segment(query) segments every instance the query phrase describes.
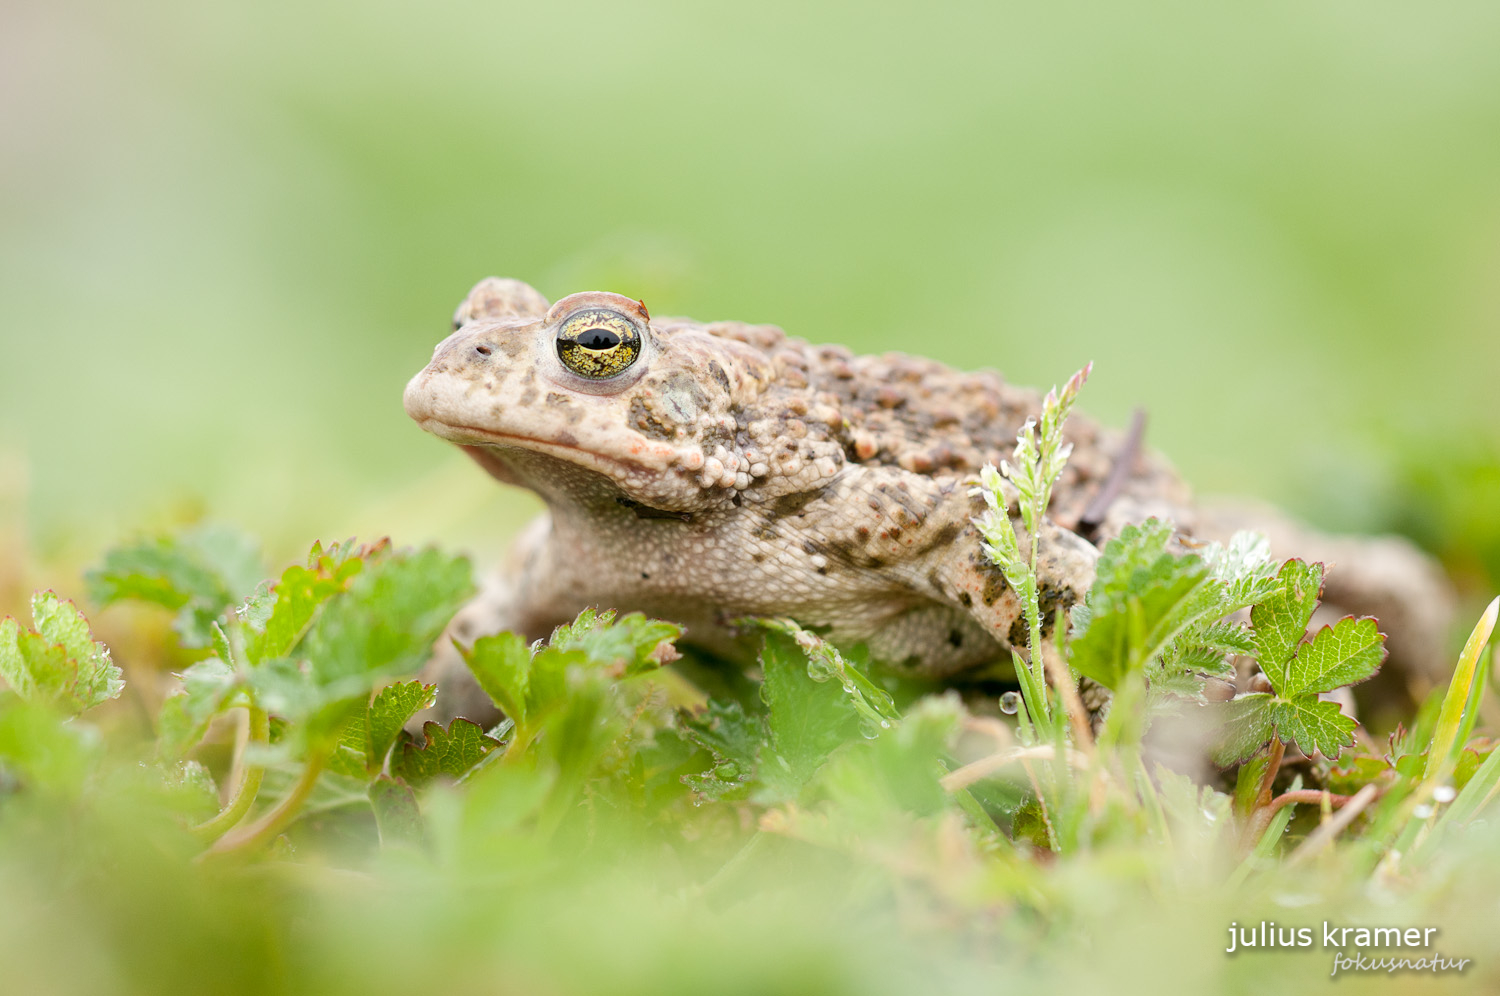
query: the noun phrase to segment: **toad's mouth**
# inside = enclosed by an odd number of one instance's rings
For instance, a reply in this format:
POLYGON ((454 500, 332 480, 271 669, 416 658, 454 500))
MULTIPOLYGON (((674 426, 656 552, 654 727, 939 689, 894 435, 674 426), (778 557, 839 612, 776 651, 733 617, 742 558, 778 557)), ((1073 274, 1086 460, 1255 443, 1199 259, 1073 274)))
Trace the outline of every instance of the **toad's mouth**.
POLYGON ((615 475, 659 469, 670 463, 676 454, 668 448, 643 445, 639 455, 648 459, 635 460, 585 447, 572 437, 548 439, 447 422, 431 417, 418 420, 421 428, 472 451, 499 448, 521 449, 539 453, 615 475))

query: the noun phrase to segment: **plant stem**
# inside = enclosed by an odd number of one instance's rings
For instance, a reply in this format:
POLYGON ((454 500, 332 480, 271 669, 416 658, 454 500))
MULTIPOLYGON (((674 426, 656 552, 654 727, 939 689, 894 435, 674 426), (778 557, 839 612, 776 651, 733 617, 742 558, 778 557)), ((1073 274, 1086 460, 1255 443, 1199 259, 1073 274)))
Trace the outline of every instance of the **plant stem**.
POLYGON ((248 850, 271 840, 291 821, 313 790, 326 761, 326 751, 318 751, 311 756, 300 778, 283 800, 254 823, 227 833, 214 844, 208 853, 221 854, 248 850))
MULTIPOLYGON (((256 798, 264 776, 264 767, 257 763, 245 763, 243 752, 240 758, 243 768, 239 783, 227 806, 216 816, 192 828, 192 832, 205 842, 215 840, 232 828, 248 813, 256 798)), ((249 730, 244 750, 267 745, 269 737, 269 717, 263 709, 252 703, 247 707, 249 730)))
POLYGON ((1254 806, 1258 810, 1271 804, 1273 787, 1279 768, 1284 756, 1285 746, 1279 737, 1272 737, 1268 765, 1261 782, 1255 801, 1254 806))
POLYGON ((1028 621, 1029 665, 1037 691, 1040 725, 1046 731, 1048 739, 1057 740, 1061 733, 1061 727, 1055 727, 1046 694, 1047 682, 1045 658, 1042 652, 1043 643, 1040 614, 1039 590, 1037 576, 1039 560, 1039 537, 1043 508, 1034 510, 1034 528, 1028 528, 1030 552, 1029 565, 1032 578, 1028 593, 1028 602, 1025 612, 1028 621))
POLYGON ((1330 806, 1341 806, 1349 802, 1354 796, 1334 794, 1325 790, 1305 789, 1285 792, 1273 800, 1265 807, 1269 817, 1285 805, 1300 803, 1314 804, 1323 802, 1326 798, 1330 806))

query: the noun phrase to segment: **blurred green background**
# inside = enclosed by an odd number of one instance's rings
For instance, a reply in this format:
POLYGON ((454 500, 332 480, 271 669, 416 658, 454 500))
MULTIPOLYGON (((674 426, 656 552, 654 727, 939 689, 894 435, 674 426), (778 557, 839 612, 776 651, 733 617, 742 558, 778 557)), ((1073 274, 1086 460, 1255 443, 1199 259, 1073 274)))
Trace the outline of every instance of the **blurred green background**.
POLYGON ((1137 403, 1151 410, 1150 438, 1204 491, 1254 492, 1347 528, 1403 527, 1461 560, 1500 556, 1491 498, 1500 496, 1495 378, 1500 358, 1500 5, 1288 2, 1237 9, 1186 3, 1003 5, 592 3, 20 3, 0 13, 0 507, 46 561, 88 560, 121 532, 203 514, 248 526, 284 555, 316 536, 391 533, 406 543, 435 538, 492 555, 528 508, 406 420, 399 399, 471 283, 490 273, 523 277, 551 297, 601 287, 644 298, 654 312, 781 323, 791 334, 867 350, 902 349, 1044 385, 1096 361, 1084 406, 1118 424, 1137 403))

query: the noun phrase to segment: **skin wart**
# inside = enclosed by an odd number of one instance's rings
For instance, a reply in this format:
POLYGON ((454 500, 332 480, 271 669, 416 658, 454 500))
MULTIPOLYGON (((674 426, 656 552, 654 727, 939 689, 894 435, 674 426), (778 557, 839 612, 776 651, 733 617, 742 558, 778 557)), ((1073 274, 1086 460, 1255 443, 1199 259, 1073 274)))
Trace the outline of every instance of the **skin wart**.
MULTIPOLYGON (((743 615, 790 616, 841 641, 865 641, 876 658, 925 677, 954 681, 986 673, 1024 633, 1017 597, 983 553, 973 519, 984 507, 969 491, 981 466, 1008 455, 1021 424, 1041 411, 1041 395, 987 372, 967 373, 903 353, 859 356, 840 346, 807 344, 772 326, 653 317, 639 300, 604 292, 575 293, 553 304, 520 281, 488 277, 474 288, 455 313, 454 330, 405 389, 405 409, 422 428, 459 446, 496 479, 537 492, 549 510, 519 537, 508 563, 450 626, 449 636, 463 642, 506 628, 537 639, 589 606, 637 610, 686 624, 687 640, 734 659, 754 653, 727 621, 743 615)), ((1082 600, 1092 581, 1099 546, 1128 523, 1155 515, 1171 519, 1187 543, 1270 522, 1287 557, 1331 542, 1266 511, 1204 513, 1166 460, 1077 414, 1065 429, 1074 450, 1049 509, 1039 572, 1043 605, 1064 609, 1082 600)), ((1406 641, 1408 664, 1418 674, 1443 665, 1424 658, 1440 651, 1446 586, 1420 553, 1388 540, 1376 575, 1360 570, 1361 541, 1340 541, 1341 568, 1365 603, 1426 605, 1426 630, 1406 641), (1394 593, 1380 573, 1426 578, 1414 593, 1394 593)), ((440 680, 440 714, 491 714, 445 638, 428 673, 440 680)))

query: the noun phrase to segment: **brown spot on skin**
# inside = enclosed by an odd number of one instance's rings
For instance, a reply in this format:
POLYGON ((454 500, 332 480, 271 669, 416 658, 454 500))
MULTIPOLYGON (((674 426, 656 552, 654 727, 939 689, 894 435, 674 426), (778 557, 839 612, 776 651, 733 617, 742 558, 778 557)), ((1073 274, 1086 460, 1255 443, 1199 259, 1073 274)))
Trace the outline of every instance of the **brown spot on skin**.
POLYGON ((726 394, 730 394, 730 381, 727 374, 718 361, 710 361, 709 366, 709 372, 714 381, 717 383, 726 394))
POLYGON ((1017 616, 1009 628, 1007 638, 1012 647, 1018 648, 1025 647, 1029 637, 1027 625, 1024 616, 1017 616))
POLYGON ((615 498, 616 503, 631 510, 639 519, 667 519, 688 522, 693 520, 692 514, 688 512, 680 512, 658 509, 644 504, 623 496, 619 496, 615 498))
POLYGON ((659 417, 644 397, 634 397, 631 402, 629 412, 629 420, 642 434, 652 439, 667 440, 675 438, 676 426, 663 420, 659 417))
POLYGON ((770 504, 769 511, 772 517, 778 519, 801 514, 808 504, 819 498, 823 497, 826 489, 822 489, 815 491, 797 492, 779 497, 770 504))
POLYGON ((971 608, 973 604, 973 599, 971 594, 966 591, 961 591, 958 596, 958 600, 963 607, 967 608, 971 608))
POLYGON ((928 542, 918 548, 917 553, 923 553, 948 545, 959 535, 964 527, 958 523, 949 523, 932 535, 928 542))
POLYGON ((577 447, 579 444, 577 437, 570 432, 564 431, 556 433, 555 440, 556 444, 567 447, 577 447))
POLYGON ((986 606, 993 606, 998 599, 1008 590, 1008 585, 998 568, 990 567, 984 573, 984 587, 981 598, 986 606))
POLYGON ((919 523, 925 518, 927 510, 911 493, 903 480, 894 487, 884 484, 880 485, 878 489, 880 493, 890 498, 911 514, 914 520, 919 523))

